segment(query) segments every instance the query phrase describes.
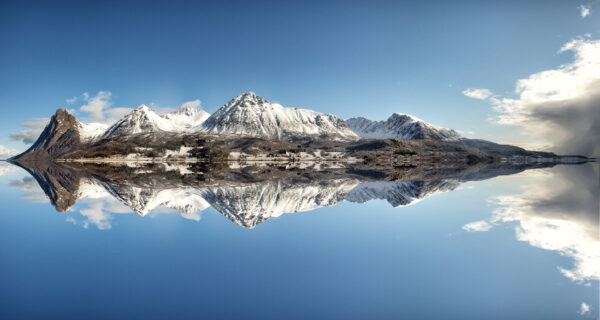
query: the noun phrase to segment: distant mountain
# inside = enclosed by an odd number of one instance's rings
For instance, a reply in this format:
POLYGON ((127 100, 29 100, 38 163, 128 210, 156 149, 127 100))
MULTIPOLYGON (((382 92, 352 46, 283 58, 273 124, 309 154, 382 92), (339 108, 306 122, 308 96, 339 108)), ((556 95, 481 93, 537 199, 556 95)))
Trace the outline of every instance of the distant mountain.
POLYGON ((462 138, 455 130, 436 127, 417 118, 406 114, 394 113, 386 121, 374 121, 361 117, 351 118, 346 120, 347 125, 357 134, 362 138, 385 139, 391 138, 410 139, 456 140, 462 138))
POLYGON ((311 110, 295 108, 287 108, 275 103, 271 103, 251 91, 237 96, 210 116, 202 125, 204 133, 220 135, 228 135, 254 137, 280 140, 284 138, 305 137, 318 137, 337 140, 358 140, 359 138, 346 124, 341 118, 328 114, 322 114, 311 110))
POLYGON ((103 135, 103 137, 122 136, 142 133, 161 132, 192 133, 201 130, 201 125, 209 116, 209 114, 192 106, 183 106, 171 113, 160 115, 145 105, 141 105, 130 113, 125 116, 110 127, 103 135))
POLYGON ((175 111, 167 114, 163 115, 163 118, 169 120, 170 124, 175 128, 181 132, 193 132, 199 130, 203 122, 210 117, 210 114, 189 104, 184 104, 175 111))

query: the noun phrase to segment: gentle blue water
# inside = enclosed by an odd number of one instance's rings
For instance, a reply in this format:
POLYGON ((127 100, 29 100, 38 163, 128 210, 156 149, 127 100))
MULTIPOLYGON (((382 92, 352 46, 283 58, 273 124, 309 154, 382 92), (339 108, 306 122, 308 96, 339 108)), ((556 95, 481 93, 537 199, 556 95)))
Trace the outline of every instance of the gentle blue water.
POLYGON ((162 209, 142 217, 112 199, 89 199, 80 201, 66 213, 56 212, 27 173, 19 168, 0 176, 0 319, 228 319, 594 319, 598 318, 600 243, 598 236, 598 170, 591 164, 533 170, 515 175, 462 184, 453 191, 433 195, 409 206, 394 208, 384 200, 374 200, 361 204, 344 201, 337 205, 271 218, 252 229, 243 228, 231 222, 211 207, 200 213, 198 221, 183 218, 170 210, 162 209), (467 231, 465 225, 479 221, 470 228, 484 231, 467 231))

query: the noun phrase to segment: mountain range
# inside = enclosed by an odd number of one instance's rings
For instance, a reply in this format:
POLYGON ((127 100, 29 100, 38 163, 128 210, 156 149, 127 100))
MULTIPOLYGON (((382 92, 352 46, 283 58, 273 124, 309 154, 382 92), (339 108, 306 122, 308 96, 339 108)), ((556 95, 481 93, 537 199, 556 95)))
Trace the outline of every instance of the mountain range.
MULTIPOLYGON (((26 152, 13 158, 30 161, 56 158, 78 151, 79 157, 88 157, 85 151, 92 147, 103 150, 94 154, 115 154, 113 146, 115 141, 128 141, 135 137, 136 143, 122 148, 130 151, 138 147, 156 146, 157 143, 180 144, 184 136, 188 137, 187 141, 205 137, 213 142, 215 149, 222 145, 218 140, 238 140, 238 145, 242 144, 242 140, 260 139, 264 141, 270 141, 273 145, 268 147, 264 146, 265 151, 277 148, 285 154, 290 156, 289 148, 284 150, 283 145, 299 141, 296 150, 311 148, 316 140, 333 144, 342 152, 364 140, 385 140, 394 139, 436 141, 447 150, 454 148, 464 153, 493 156, 505 156, 557 157, 551 153, 531 152, 515 146, 501 145, 488 141, 467 139, 462 137, 454 130, 434 126, 410 115, 394 113, 385 121, 374 121, 361 117, 344 120, 334 115, 320 113, 312 110, 289 107, 270 102, 252 92, 246 92, 235 97, 211 115, 189 103, 170 113, 159 114, 145 105, 140 106, 110 126, 96 123, 80 123, 67 109, 60 109, 54 114, 49 123, 37 140, 26 152)), ((387 148, 391 153, 406 154, 403 150, 387 148)), ((326 149, 332 146, 322 146, 326 149)))

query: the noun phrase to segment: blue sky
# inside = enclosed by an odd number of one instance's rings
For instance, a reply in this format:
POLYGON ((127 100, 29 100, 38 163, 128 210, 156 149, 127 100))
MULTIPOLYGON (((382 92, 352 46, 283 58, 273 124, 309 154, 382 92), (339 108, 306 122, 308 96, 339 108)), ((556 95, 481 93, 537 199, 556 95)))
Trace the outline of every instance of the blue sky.
POLYGON ((468 88, 486 88, 503 97, 513 97, 516 81, 541 71, 555 68, 574 59, 572 52, 556 53, 565 43, 588 34, 587 41, 595 40, 600 29, 599 3, 587 1, 499 1, 339 2, 255 2, 217 1, 210 3, 105 1, 101 2, 0 2, 0 105, 3 115, 0 120, 0 145, 22 150, 26 145, 9 138, 9 134, 25 129, 19 124, 34 118, 47 118, 59 107, 78 108, 81 104, 67 105, 65 100, 87 92, 92 96, 101 91, 111 91, 112 107, 134 107, 142 103, 162 107, 175 107, 186 101, 201 99, 204 110, 212 112, 240 92, 251 91, 287 106, 303 107, 344 117, 363 116, 373 119, 386 119, 393 111, 411 114, 434 124, 461 130, 465 135, 503 142, 528 142, 527 138, 512 126, 500 125, 488 119, 498 114, 487 100, 470 99, 461 93, 468 88), (584 18, 580 5, 591 10, 584 18))

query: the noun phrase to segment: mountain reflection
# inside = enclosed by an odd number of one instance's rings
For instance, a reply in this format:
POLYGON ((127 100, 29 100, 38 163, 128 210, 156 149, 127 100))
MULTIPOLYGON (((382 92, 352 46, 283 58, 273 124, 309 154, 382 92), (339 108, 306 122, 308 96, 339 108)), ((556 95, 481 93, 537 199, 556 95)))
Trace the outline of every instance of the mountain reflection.
POLYGON ((54 207, 61 212, 68 211, 78 200, 90 206, 81 213, 89 218, 87 224, 91 223, 102 229, 110 229, 110 212, 123 213, 132 211, 144 216, 152 212, 173 211, 188 219, 199 220, 199 213, 210 206, 239 226, 252 228, 270 218, 278 217, 285 213, 307 212, 325 206, 332 206, 344 201, 362 203, 376 199, 385 200, 394 207, 408 205, 437 193, 454 190, 464 181, 481 180, 501 175, 513 174, 527 169, 550 166, 554 164, 542 163, 527 164, 513 163, 482 165, 463 168, 436 168, 404 167, 382 170, 359 171, 348 168, 330 168, 318 170, 304 166, 284 167, 264 164, 252 166, 236 164, 223 165, 209 168, 194 168, 184 164, 156 163, 141 165, 129 163, 119 165, 103 163, 90 164, 45 162, 41 163, 18 163, 33 176, 19 181, 13 181, 10 186, 28 191, 25 197, 39 201, 43 198, 39 192, 35 193, 34 179, 54 207))
MULTIPOLYGON (((34 165, 20 164, 32 176, 10 182, 10 186, 28 192, 21 197, 36 202, 49 202, 60 212, 68 211, 77 201, 85 205, 79 212, 85 220, 79 221, 69 215, 67 221, 87 227, 93 225, 102 230, 110 229, 113 215, 135 212, 142 216, 160 213, 176 213, 187 219, 199 221, 201 211, 211 207, 242 228, 253 228, 270 218, 278 217, 286 213, 306 212, 325 206, 333 206, 342 202, 363 203, 372 200, 384 200, 394 207, 409 205, 437 193, 455 190, 464 182, 514 174, 528 169, 550 167, 554 164, 536 163, 532 164, 510 163, 477 166, 465 168, 445 169, 410 167, 398 168, 394 171, 357 171, 347 168, 331 168, 323 170, 299 167, 251 166, 235 164, 219 168, 192 168, 180 165, 156 163, 140 167, 128 165, 38 163, 34 165)), ((484 232, 502 224, 514 224, 517 239, 539 248, 558 252, 572 259, 574 265, 559 267, 560 272, 570 279, 583 282, 600 279, 599 198, 599 171, 596 163, 587 163, 580 165, 562 165, 546 171, 531 184, 522 186, 522 192, 500 196, 494 199, 497 207, 489 218, 464 225, 463 229, 470 232, 484 232)))

